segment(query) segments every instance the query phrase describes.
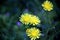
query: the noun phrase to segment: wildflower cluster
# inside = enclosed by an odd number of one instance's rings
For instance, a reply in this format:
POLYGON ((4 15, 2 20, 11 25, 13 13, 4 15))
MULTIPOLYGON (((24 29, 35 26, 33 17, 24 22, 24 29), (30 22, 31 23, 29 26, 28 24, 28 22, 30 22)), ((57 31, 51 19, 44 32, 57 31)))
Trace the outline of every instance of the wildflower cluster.
MULTIPOLYGON (((20 18, 20 22, 21 22, 26 25, 33 25, 34 26, 39 24, 40 22, 41 24, 41 20, 39 19, 40 18, 35 15, 29 14, 30 13, 25 13, 21 15, 22 16, 18 18, 20 18)), ((30 27, 32 28, 27 28, 26 31, 27 37, 28 35, 30 39, 31 37, 31 40, 34 40, 40 37, 41 35, 41 31, 39 29, 35 27, 30 27)), ((45 11, 49 11, 53 10, 53 4, 49 1, 47 0, 43 2, 42 6, 45 11)))
MULTIPOLYGON (((31 14, 25 13, 26 14, 22 14, 20 18, 20 20, 23 24, 27 25, 30 24, 34 26, 39 24, 40 22, 39 18, 36 16, 31 14)), ((32 39, 30 40, 35 40, 35 39, 40 37, 41 35, 41 31, 38 29, 34 27, 32 28, 27 28, 26 32, 27 36, 28 36, 32 39)))
POLYGON ((25 13, 26 14, 22 14, 20 18, 20 20, 23 24, 28 25, 29 24, 34 25, 38 25, 40 22, 39 18, 36 16, 31 14, 25 13))

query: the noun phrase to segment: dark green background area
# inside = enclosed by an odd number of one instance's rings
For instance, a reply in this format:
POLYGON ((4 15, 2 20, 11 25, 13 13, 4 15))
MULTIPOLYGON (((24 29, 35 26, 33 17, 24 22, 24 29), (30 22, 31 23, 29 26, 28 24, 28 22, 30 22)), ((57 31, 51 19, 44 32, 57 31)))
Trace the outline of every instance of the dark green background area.
MULTIPOLYGON (((25 31, 27 26, 23 25, 25 24, 23 24, 19 21, 19 17, 22 16, 20 15, 27 12, 32 14, 38 16, 41 21, 41 24, 34 27, 40 28, 39 29, 41 30, 42 36, 38 39, 35 40, 60 40, 60 1, 58 0, 48 0, 52 2, 54 6, 53 10, 49 12, 44 10, 41 5, 45 0, 0 0, 0 40, 30 40, 30 38, 26 35, 25 31)), ((27 27, 32 27, 32 25, 30 25, 27 27)))

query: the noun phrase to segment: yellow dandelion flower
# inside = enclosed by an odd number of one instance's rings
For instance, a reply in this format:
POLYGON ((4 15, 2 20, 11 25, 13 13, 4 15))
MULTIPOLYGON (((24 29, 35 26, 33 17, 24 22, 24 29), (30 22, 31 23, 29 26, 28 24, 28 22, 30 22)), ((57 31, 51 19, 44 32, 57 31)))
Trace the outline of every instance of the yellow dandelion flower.
POLYGON ((20 18, 20 21, 24 24, 29 25, 27 24, 32 24, 34 26, 39 24, 40 22, 39 18, 36 16, 31 14, 25 13, 26 14, 22 14, 20 18))
POLYGON ((42 5, 43 9, 47 11, 49 11, 53 10, 53 5, 50 1, 46 0, 42 5))
POLYGON ((34 25, 32 26, 37 25, 41 22, 37 16, 33 15, 32 16, 30 20, 30 24, 32 24, 34 25))
POLYGON ((31 17, 31 15, 27 13, 23 14, 22 14, 20 18, 20 21, 24 24, 28 25, 30 21, 31 17))
POLYGON ((32 28, 28 28, 26 31, 27 36, 28 36, 32 39, 30 40, 34 40, 40 37, 41 35, 41 31, 38 29, 34 27, 32 28))

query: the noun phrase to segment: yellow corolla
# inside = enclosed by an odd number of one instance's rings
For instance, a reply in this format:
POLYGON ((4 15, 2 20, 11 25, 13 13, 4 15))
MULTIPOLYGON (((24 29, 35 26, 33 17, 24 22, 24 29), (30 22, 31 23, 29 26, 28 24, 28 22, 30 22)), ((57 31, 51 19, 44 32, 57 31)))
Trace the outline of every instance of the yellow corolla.
POLYGON ((23 14, 22 14, 20 18, 20 21, 24 24, 28 25, 30 23, 31 15, 27 13, 23 14))
POLYGON ((26 31, 27 37, 28 35, 30 39, 31 37, 31 40, 34 40, 40 37, 41 35, 41 31, 38 29, 34 27, 30 28, 29 27, 26 31))
POLYGON ((28 25, 29 24, 34 26, 39 24, 40 22, 39 18, 36 16, 31 14, 25 13, 26 14, 22 14, 20 18, 20 20, 23 24, 28 25))
POLYGON ((47 11, 49 11, 53 10, 53 5, 50 1, 46 0, 42 5, 43 9, 47 11))
POLYGON ((33 15, 32 16, 31 18, 30 21, 31 19, 30 24, 32 24, 34 26, 39 24, 41 22, 37 16, 33 15))

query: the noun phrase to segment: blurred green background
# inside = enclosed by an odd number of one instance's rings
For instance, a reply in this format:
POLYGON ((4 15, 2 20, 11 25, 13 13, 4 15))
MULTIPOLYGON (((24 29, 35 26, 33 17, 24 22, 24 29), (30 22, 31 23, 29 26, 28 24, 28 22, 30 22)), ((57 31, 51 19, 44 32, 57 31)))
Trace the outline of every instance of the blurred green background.
POLYGON ((60 2, 59 0, 48 0, 51 1, 53 3, 54 7, 53 11, 48 12, 44 11, 42 7, 41 6, 42 2, 46 1, 44 0, 0 0, 0 40, 30 40, 29 36, 28 38, 25 32, 25 26, 19 21, 19 17, 22 16, 20 15, 26 12, 30 12, 30 13, 38 16, 41 20, 41 24, 37 26, 36 27, 40 29, 42 34, 42 36, 38 39, 35 40, 60 40, 60 8, 59 4, 60 6, 59 2, 60 2))

